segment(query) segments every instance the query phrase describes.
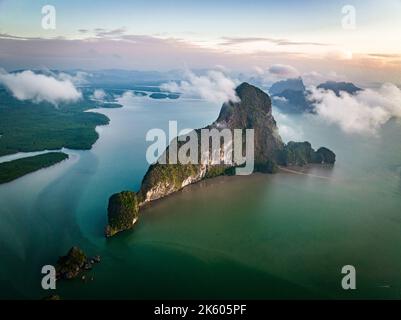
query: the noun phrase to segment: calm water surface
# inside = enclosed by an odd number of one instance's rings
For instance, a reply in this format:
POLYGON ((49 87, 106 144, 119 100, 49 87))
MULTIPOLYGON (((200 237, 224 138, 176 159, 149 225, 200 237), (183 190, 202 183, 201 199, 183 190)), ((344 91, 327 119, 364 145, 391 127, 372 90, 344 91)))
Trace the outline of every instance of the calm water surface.
POLYGON ((53 263, 73 245, 81 246, 89 255, 101 254, 103 261, 92 270, 94 280, 86 283, 81 280, 59 283, 57 293, 64 298, 288 298, 401 298, 401 125, 392 121, 375 137, 358 137, 342 134, 337 128, 328 126, 308 117, 278 117, 279 124, 291 126, 297 134, 317 147, 324 145, 336 151, 338 160, 334 168, 312 167, 302 175, 284 172, 274 175, 257 174, 249 177, 224 177, 202 182, 154 204, 142 212, 141 220, 133 231, 127 232, 107 241, 103 237, 108 196, 122 190, 137 190, 147 167, 145 134, 151 128, 168 128, 168 120, 178 120, 179 129, 202 127, 217 118, 220 107, 200 101, 175 101, 139 99, 121 109, 100 110, 112 120, 109 126, 99 128, 100 138, 91 151, 68 151, 70 159, 50 168, 39 171, 0 187, 0 298, 40 298, 49 294, 40 288, 41 266, 53 263), (350 264, 357 268, 357 291, 350 292, 341 290, 341 267, 350 264))

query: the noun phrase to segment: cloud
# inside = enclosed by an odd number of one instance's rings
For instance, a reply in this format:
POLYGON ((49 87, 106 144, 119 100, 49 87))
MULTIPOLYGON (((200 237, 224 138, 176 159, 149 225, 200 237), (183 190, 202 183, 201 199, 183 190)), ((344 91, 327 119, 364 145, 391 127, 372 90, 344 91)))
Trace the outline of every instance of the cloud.
POLYGON ((328 46, 328 44, 324 43, 317 42, 295 41, 290 40, 286 39, 277 38, 261 37, 224 37, 222 38, 223 42, 219 44, 221 45, 228 46, 258 42, 268 42, 281 46, 304 45, 319 46, 328 46))
POLYGON ((220 71, 225 74, 227 74, 231 72, 231 70, 225 66, 223 65, 217 65, 213 68, 217 71, 220 71))
POLYGON ((277 122, 279 133, 284 142, 295 141, 299 141, 304 139, 304 133, 302 128, 297 120, 294 120, 294 118, 287 115, 280 113, 275 107, 273 110, 274 117, 277 122))
POLYGON ((241 80, 248 81, 256 85, 266 89, 276 82, 282 80, 286 79, 299 77, 300 75, 299 71, 291 65, 281 64, 274 64, 267 68, 263 68, 258 66, 253 66, 251 72, 242 77, 241 80))
POLYGON ((228 101, 239 101, 235 91, 236 86, 236 82, 227 76, 223 71, 212 70, 203 75, 199 76, 188 70, 184 76, 185 80, 178 82, 172 82, 166 83, 161 86, 162 89, 171 92, 178 92, 182 94, 182 97, 199 98, 212 102, 221 103, 228 101))
POLYGON ((116 99, 117 103, 122 105, 125 106, 134 104, 135 100, 136 100, 141 97, 136 95, 131 91, 128 91, 124 92, 122 96, 121 96, 116 99))
MULTIPOLYGON (((91 27, 86 34, 78 33, 68 38, 46 38, 30 38, 22 35, 0 34, 0 65, 8 70, 41 69, 44 65, 51 69, 66 70, 74 70, 83 69, 87 70, 106 69, 171 70, 181 68, 185 65, 193 69, 212 69, 216 65, 224 65, 231 69, 244 72, 256 64, 266 70, 270 64, 288 64, 301 71, 314 70, 321 72, 326 72, 329 63, 330 70, 340 70, 350 78, 360 83, 373 79, 377 82, 391 82, 396 83, 399 79, 399 66, 400 60, 390 61, 391 58, 381 59, 370 56, 355 53, 352 60, 327 60, 325 53, 332 47, 308 48, 277 46, 271 46, 267 43, 243 44, 239 50, 235 47, 216 46, 215 42, 208 42, 192 41, 188 38, 184 39, 172 38, 167 35, 151 36, 137 35, 127 32, 120 36, 106 37, 97 37, 91 27)), ((280 79, 270 78, 269 84, 280 79)), ((114 31, 107 28, 106 32, 114 31)))
POLYGON ((377 53, 371 53, 369 54, 368 55, 368 56, 380 58, 388 58, 401 59, 401 54, 393 54, 389 53, 391 54, 377 53))
POLYGON ((320 90, 314 87, 311 88, 311 93, 308 98, 314 105, 317 115, 329 123, 336 124, 345 132, 350 134, 373 135, 377 134, 378 130, 392 118, 401 118, 401 91, 396 85, 389 83, 385 83, 377 90, 367 89, 359 92, 354 95, 351 95, 345 92, 341 92, 340 96, 336 96, 334 92, 330 91, 320 90))
POLYGON ((264 69, 258 66, 254 66, 253 68, 252 66, 252 70, 255 74, 256 72, 256 75, 263 75, 265 71, 264 70, 264 69))
POLYGON ((0 37, 0 65, 9 70, 22 69, 38 69, 44 66, 53 69, 112 69, 169 70, 187 65, 197 69, 204 68, 213 68, 216 64, 226 65, 228 60, 236 62, 237 56, 228 54, 222 54, 206 48, 202 48, 189 42, 173 38, 164 39, 151 36, 135 35, 128 34, 100 37, 92 36, 92 32, 84 39, 61 39, 25 38, 17 39, 9 37, 5 38, 0 37))
POLYGON ((268 71, 269 73, 278 77, 285 78, 291 78, 299 76, 299 74, 298 70, 293 67, 289 65, 277 64, 273 65, 268 69, 268 71))
POLYGON ((347 50, 343 49, 333 49, 335 50, 330 50, 325 53, 325 57, 326 59, 335 60, 351 60, 353 59, 353 55, 352 51, 347 50))
POLYGON ((326 74, 323 74, 316 71, 313 71, 302 74, 302 78, 305 84, 305 85, 309 86, 311 85, 316 86, 327 81, 334 81, 339 82, 348 80, 346 76, 337 74, 336 72, 332 71, 326 74))
POLYGON ((40 38, 35 37, 29 38, 31 37, 25 37, 12 35, 5 33, 0 33, 0 39, 4 39, 19 40, 39 40, 40 38))
POLYGON ((275 101, 281 102, 284 103, 289 102, 287 101, 289 100, 284 97, 278 96, 274 96, 271 98, 275 101))
POLYGON ((110 37, 116 37, 118 38, 124 35, 126 31, 126 29, 125 27, 121 27, 121 28, 109 30, 101 28, 94 29, 94 32, 97 37, 105 38, 110 37))
POLYGON ((56 105, 61 102, 71 102, 79 100, 82 96, 80 92, 76 88, 71 80, 61 80, 51 76, 40 74, 36 74, 29 70, 17 73, 7 73, 3 71, 0 71, 0 83, 4 85, 13 95, 13 96, 19 100, 31 100, 36 103, 46 101, 56 105))
POLYGON ((222 38, 223 42, 219 44, 222 45, 228 46, 241 44, 253 42, 272 42, 270 38, 258 37, 224 37, 222 38))
POLYGON ((62 72, 57 74, 51 73, 51 75, 58 79, 62 81, 69 81, 76 85, 81 85, 88 84, 88 79, 86 78, 90 77, 90 74, 86 72, 80 71, 79 71, 75 73, 75 75, 64 73, 62 72))
POLYGON ((100 89, 96 89, 95 91, 94 89, 93 95, 90 97, 94 100, 101 101, 103 101, 106 96, 106 94, 104 90, 100 89))

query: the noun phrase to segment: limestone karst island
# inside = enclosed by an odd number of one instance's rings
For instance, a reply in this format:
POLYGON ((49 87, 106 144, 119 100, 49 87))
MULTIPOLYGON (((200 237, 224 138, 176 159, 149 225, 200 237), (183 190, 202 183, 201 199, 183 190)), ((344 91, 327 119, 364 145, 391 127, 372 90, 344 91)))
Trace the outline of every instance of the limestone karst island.
MULTIPOLYGON (((271 306, 278 300, 297 300, 296 309, 278 303, 279 312, 295 311, 298 318, 304 300, 398 300, 401 294, 401 1, 232 0, 170 1, 80 0, 20 1, 0 0, 0 302, 9 307, 13 317, 20 308, 12 300, 67 301, 64 305, 51 302, 42 305, 40 316, 72 312, 85 316, 81 309, 88 307, 91 318, 126 309, 137 319, 258 319, 273 312, 271 306), (102 301, 100 307, 81 302, 79 312, 69 303, 73 301, 102 301), (109 308, 108 301, 128 301, 128 306, 109 308)), ((330 311, 344 312, 337 303, 330 311)))
MULTIPOLYGON (((336 157, 332 151, 324 147, 314 150, 309 142, 291 142, 284 144, 280 136, 276 123, 272 114, 272 108, 270 96, 258 88, 247 83, 242 83, 235 90, 240 102, 228 102, 223 104, 218 119, 206 128, 210 129, 214 128, 241 129, 254 129, 255 172, 270 173, 275 173, 280 166, 301 166, 312 163, 319 164, 334 164, 336 157)), ((149 168, 143 179, 139 192, 125 191, 111 196, 108 205, 108 223, 105 234, 110 237, 121 231, 132 228, 138 220, 141 207, 155 200, 160 199, 180 190, 188 185, 206 179, 224 175, 234 175, 233 167, 222 164, 162 164, 156 163, 149 168)), ((196 130, 196 134, 200 137, 200 130, 196 130)))

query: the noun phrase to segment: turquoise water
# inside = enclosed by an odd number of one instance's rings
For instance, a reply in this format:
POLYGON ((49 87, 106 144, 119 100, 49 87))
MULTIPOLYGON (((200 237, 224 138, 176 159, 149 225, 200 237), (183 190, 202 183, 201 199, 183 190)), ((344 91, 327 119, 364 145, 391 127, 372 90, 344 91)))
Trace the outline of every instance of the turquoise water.
POLYGON ((91 255, 100 254, 103 260, 92 272, 94 280, 86 283, 81 280, 59 283, 57 293, 66 299, 119 298, 391 298, 401 298, 401 124, 392 121, 375 137, 360 137, 345 135, 335 127, 328 126, 309 117, 278 117, 280 124, 290 125, 303 139, 308 140, 316 147, 324 145, 336 151, 338 160, 334 168, 316 167, 307 169, 303 175, 284 172, 274 175, 257 174, 249 177, 223 177, 203 182, 156 203, 142 212, 141 219, 135 229, 108 240, 103 238, 108 197, 119 190, 137 190, 147 167, 145 134, 149 128, 168 128, 168 120, 178 120, 179 129, 202 127, 217 118, 220 107, 200 101, 163 101, 140 99, 123 109, 101 110, 112 120, 109 126, 99 128, 100 138, 91 151, 70 151, 70 160, 26 176, 11 183, 0 186, 0 298, 39 298, 50 294, 40 288, 40 269, 45 264, 52 264, 73 245, 78 245, 91 255), (357 272, 357 290, 352 292, 341 290, 341 267, 348 264, 355 265, 357 272))

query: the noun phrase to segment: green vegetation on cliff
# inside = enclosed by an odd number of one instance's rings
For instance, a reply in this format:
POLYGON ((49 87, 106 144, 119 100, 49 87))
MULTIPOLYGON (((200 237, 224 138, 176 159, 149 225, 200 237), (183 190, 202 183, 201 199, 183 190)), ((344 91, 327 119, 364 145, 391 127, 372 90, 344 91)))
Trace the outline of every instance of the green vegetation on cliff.
POLYGON ((0 163, 0 184, 9 182, 30 173, 38 170, 44 168, 51 166, 68 158, 67 154, 60 152, 51 152, 49 153, 43 154, 31 157, 24 158, 2 163, 0 163))
POLYGON ((311 146, 310 142, 304 142, 300 143, 291 141, 286 145, 281 153, 279 161, 283 164, 287 166, 288 165, 297 165, 302 166, 314 161, 315 153, 311 146))
POLYGON ((107 237, 110 237, 121 231, 126 230, 132 228, 133 225, 138 217, 139 206, 139 202, 136 193, 127 191, 115 194, 109 199, 108 210, 108 225, 105 233, 107 237))
POLYGON ((183 182, 190 176, 194 176, 201 170, 199 165, 186 164, 188 165, 176 164, 156 164, 151 166, 150 166, 143 180, 142 186, 142 190, 146 191, 157 184, 168 184, 173 186, 177 190, 181 189, 183 182))
POLYGON ((275 173, 278 171, 278 167, 275 161, 273 160, 269 160, 263 163, 255 163, 254 167, 254 171, 256 172, 265 173, 271 173, 269 174, 275 173))
POLYGON ((226 176, 230 176, 235 175, 235 167, 231 166, 223 165, 210 165, 212 166, 208 166, 205 178, 206 179, 212 178, 225 175, 226 176))

